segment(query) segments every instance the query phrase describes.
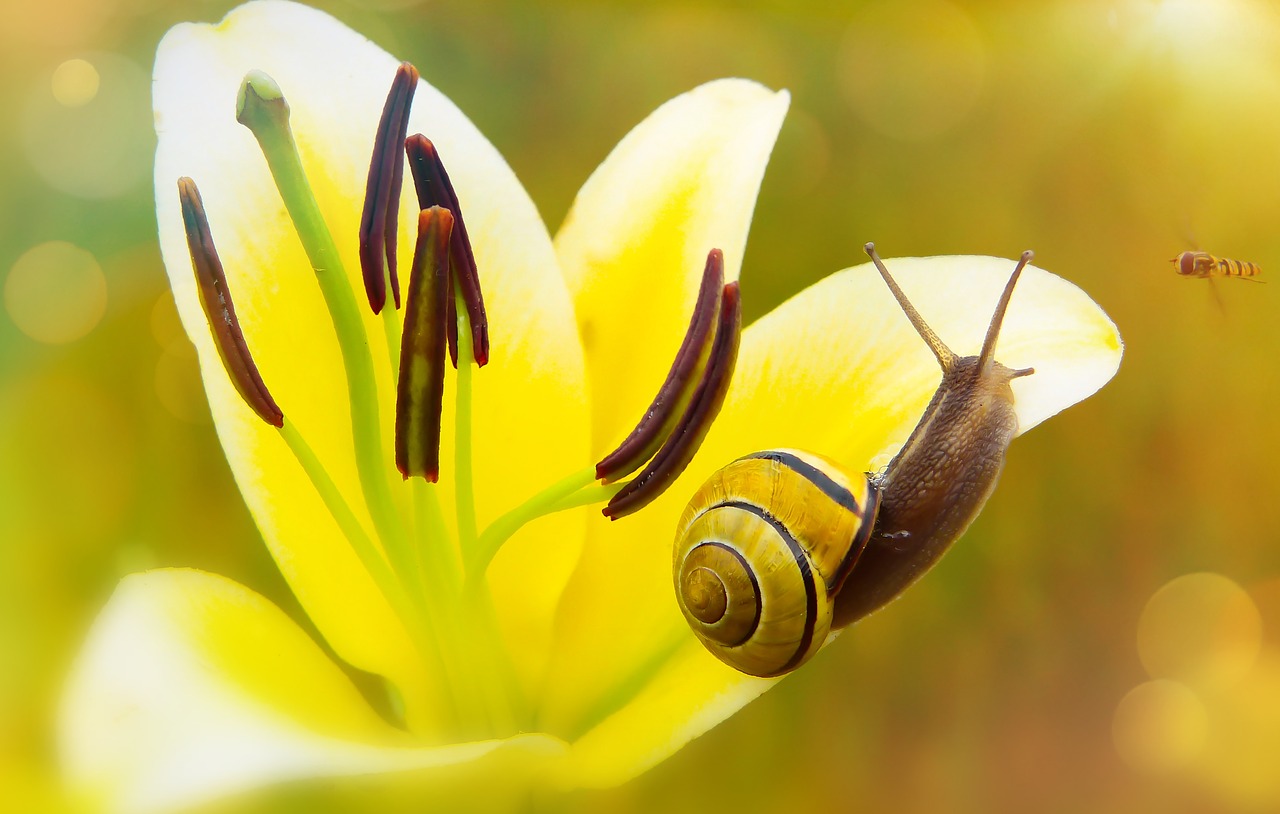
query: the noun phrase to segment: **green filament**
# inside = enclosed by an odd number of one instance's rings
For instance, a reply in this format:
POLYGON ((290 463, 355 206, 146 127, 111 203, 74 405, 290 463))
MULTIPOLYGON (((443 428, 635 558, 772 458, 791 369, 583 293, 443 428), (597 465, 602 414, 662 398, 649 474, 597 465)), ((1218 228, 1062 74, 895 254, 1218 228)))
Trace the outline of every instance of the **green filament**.
POLYGON ((457 483, 455 489, 457 522, 460 545, 464 551, 474 546, 477 535, 477 526, 474 493, 474 477, 472 465, 472 408, 474 352, 470 325, 465 303, 459 291, 460 286, 454 285, 457 320, 458 358, 456 381, 455 436, 455 464, 457 483))
POLYGON ((540 517, 560 510, 557 505, 595 482, 595 467, 591 466, 570 475, 541 491, 497 519, 480 535, 474 546, 464 552, 467 556, 466 567, 468 583, 474 585, 482 584, 484 575, 493 558, 505 542, 526 524, 540 517))
MULTIPOLYGON (((292 422, 286 421, 279 430, 280 435, 312 484, 374 583, 402 622, 420 654, 438 674, 444 674, 444 658, 439 643, 431 633, 431 626, 421 617, 415 604, 408 596, 381 552, 366 533, 363 527, 313 450, 292 422)), ((459 715, 458 699, 454 698, 454 714, 459 715)))
POLYGON ((392 303, 388 302, 384 306, 381 315, 392 374, 392 381, 396 381, 399 374, 403 326, 398 310, 394 308, 392 303))

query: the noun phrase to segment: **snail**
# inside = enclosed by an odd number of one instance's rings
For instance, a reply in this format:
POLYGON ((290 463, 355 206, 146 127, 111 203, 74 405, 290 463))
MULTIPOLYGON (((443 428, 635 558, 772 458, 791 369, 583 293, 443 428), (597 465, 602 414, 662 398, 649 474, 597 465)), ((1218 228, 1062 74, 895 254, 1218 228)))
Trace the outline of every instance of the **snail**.
POLYGON ((942 380, 913 432, 882 474, 849 473, 827 458, 797 450, 770 450, 745 456, 716 471, 691 498, 678 523, 672 573, 680 608, 696 635, 714 655, 739 671, 761 677, 779 676, 797 668, 817 651, 831 631, 842 628, 887 604, 930 568, 973 521, 992 492, 1017 426, 1011 380, 1034 373, 1033 369, 1012 369, 993 359, 993 350, 1014 288, 1032 253, 1024 252, 1000 296, 979 355, 960 358, 943 343, 912 306, 876 254, 872 243, 865 249, 909 320, 933 353, 942 369, 942 380))

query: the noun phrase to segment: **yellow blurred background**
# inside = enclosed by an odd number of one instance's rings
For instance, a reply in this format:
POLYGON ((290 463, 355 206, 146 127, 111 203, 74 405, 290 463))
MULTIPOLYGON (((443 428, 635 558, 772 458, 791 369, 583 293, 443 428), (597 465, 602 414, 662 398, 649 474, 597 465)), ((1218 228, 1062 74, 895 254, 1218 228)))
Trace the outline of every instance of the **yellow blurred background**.
MULTIPOLYGON (((1113 316, 1128 346, 1119 376, 1098 395, 1015 443, 999 489, 970 533, 925 580, 743 712, 627 787, 575 796, 578 811, 1098 812, 1280 810, 1280 406, 1278 285, 1179 279, 1167 259, 1191 247, 1257 263, 1280 280, 1280 6, 1248 0, 957 0, 658 2, 326 0, 315 3, 403 58, 457 102, 508 158, 554 230, 580 184, 623 134, 661 102, 712 77, 740 75, 792 91, 794 101, 762 188, 743 273, 748 320, 824 275, 864 260, 860 245, 874 239, 884 255, 1037 253, 1037 263, 1081 285, 1113 316)), ((231 482, 208 417, 191 349, 177 322, 155 244, 149 68, 159 36, 176 21, 220 19, 231 0, 0 0, 0 454, 0 811, 56 810, 49 718, 61 679, 87 625, 122 574, 157 565, 188 565, 216 571, 265 593, 302 621, 231 482)))

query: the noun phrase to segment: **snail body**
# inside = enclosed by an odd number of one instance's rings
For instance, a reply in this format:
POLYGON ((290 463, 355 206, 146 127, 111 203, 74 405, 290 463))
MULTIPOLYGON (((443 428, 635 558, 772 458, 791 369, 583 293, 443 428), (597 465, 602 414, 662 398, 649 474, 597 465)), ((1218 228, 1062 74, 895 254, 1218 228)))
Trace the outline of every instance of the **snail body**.
POLYGON ((905 445, 874 484, 881 496, 881 508, 869 541, 835 605, 835 628, 852 623, 889 603, 928 570, 966 530, 993 492, 1009 445, 1018 430, 1010 382, 1016 372, 993 361, 985 372, 977 369, 977 356, 955 360, 905 445))
POLYGON ((914 309, 868 243, 868 252, 910 321, 937 358, 944 375, 912 434, 881 476, 847 472, 823 457, 789 449, 750 454, 717 471, 695 494, 678 524, 674 560, 674 581, 680 608, 697 636, 712 653, 735 669, 756 676, 778 676, 799 667, 823 644, 829 632, 848 625, 887 604, 927 571, 968 527, 992 493, 1017 426, 1011 381, 1034 371, 1010 369, 993 358, 994 345, 1015 284, 1032 253, 1025 252, 1006 285, 978 356, 958 357, 933 332, 914 309))

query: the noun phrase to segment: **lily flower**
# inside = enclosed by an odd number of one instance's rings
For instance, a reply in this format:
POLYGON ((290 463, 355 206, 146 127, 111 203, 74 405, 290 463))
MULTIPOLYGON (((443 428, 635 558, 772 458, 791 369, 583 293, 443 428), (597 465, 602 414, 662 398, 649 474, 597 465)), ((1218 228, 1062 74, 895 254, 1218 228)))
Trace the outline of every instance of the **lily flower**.
MULTIPOLYGON (((687 628, 671 592, 672 534, 685 501, 711 472, 748 452, 782 446, 810 450, 864 472, 904 441, 937 385, 937 365, 869 264, 835 273, 737 334, 736 284, 758 188, 789 98, 743 79, 715 81, 667 102, 625 138, 586 183, 554 241, 510 168, 464 115, 411 69, 326 14, 273 0, 240 6, 217 25, 180 24, 161 42, 155 67, 156 195, 161 249, 184 327, 195 345, 215 424, 233 474, 268 547, 322 643, 255 591, 214 574, 178 568, 126 577, 96 621, 71 674, 60 718, 60 744, 68 777, 87 802, 109 811, 170 811, 290 781, 375 774, 430 785, 469 776, 471 795, 620 784, 660 762, 777 683, 740 674, 707 653, 687 628), (662 420, 630 469, 597 473, 595 465, 662 399, 700 422, 687 433, 662 420), (610 521, 599 508, 626 487, 622 478, 657 454, 635 483, 656 483, 610 521), (335 659, 381 680, 361 693, 335 659), (406 165, 418 195, 399 194, 406 165)), ((1001 361, 1037 372, 1013 383, 1021 432, 1096 391, 1116 372, 1121 351, 1116 327, 1081 290, 1028 265, 998 339, 1001 361)), ((979 256, 886 260, 920 312, 956 351, 976 350, 1013 261, 979 256)))

